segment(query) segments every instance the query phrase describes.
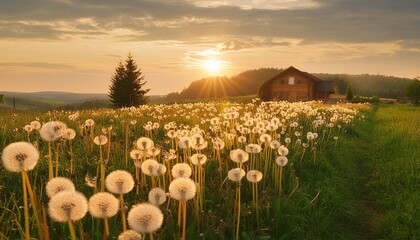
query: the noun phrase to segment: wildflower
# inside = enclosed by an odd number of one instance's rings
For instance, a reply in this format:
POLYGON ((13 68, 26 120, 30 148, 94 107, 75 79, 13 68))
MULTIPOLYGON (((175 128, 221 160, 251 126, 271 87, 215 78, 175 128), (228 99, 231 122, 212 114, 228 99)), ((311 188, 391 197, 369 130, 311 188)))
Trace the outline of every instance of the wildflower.
POLYGON ((259 153, 262 149, 260 148, 262 147, 257 144, 249 144, 245 147, 245 151, 249 153, 255 153, 253 154, 259 153))
POLYGON ((181 137, 179 140, 179 147, 182 149, 187 149, 192 147, 192 142, 191 138, 187 137, 181 137))
POLYGON ((193 154, 190 158, 192 164, 197 165, 202 165, 207 161, 207 157, 203 154, 193 154))
POLYGON ((48 205, 48 212, 51 218, 55 221, 62 222, 79 220, 84 217, 87 212, 88 208, 88 203, 86 197, 82 193, 74 191, 62 191, 52 197, 48 205))
POLYGON ((137 140, 136 144, 139 149, 139 150, 144 151, 145 151, 153 147, 154 145, 153 141, 149 138, 145 137, 142 137, 137 140))
POLYGON ((238 142, 241 143, 245 143, 247 140, 245 136, 241 136, 239 137, 238 138, 238 142))
POLYGON ((141 164, 141 169, 144 174, 149 176, 153 176, 153 169, 159 165, 159 164, 156 160, 150 159, 146 160, 141 164))
POLYGON ((31 144, 27 142, 16 142, 8 145, 3 149, 2 156, 2 161, 5 168, 9 171, 14 172, 18 172, 32 170, 37 164, 39 157, 39 151, 31 144))
POLYGON ((88 119, 86 120, 85 121, 85 126, 90 127, 92 127, 95 123, 93 119, 88 119))
POLYGON ((265 142, 270 143, 272 139, 272 137, 270 135, 266 134, 262 134, 260 137, 260 141, 263 143, 267 143, 265 142))
POLYGON ((188 164, 184 163, 178 163, 173 166, 171 171, 174 178, 188 178, 190 177, 192 173, 192 169, 191 168, 188 164))
POLYGON ((235 149, 237 150, 232 150, 230 153, 230 157, 232 161, 239 163, 243 163, 249 160, 249 154, 241 149, 235 149))
POLYGON ((134 187, 134 181, 132 176, 129 172, 122 170, 116 170, 112 172, 107 176, 105 181, 107 190, 115 194, 124 194, 130 192, 134 187))
POLYGON ((32 121, 30 124, 33 129, 38 130, 41 128, 41 123, 40 122, 35 120, 36 121, 32 121))
POLYGON ((75 138, 76 134, 75 130, 71 129, 72 128, 67 128, 64 132, 62 136, 63 138, 67 140, 71 140, 75 138))
POLYGON ((55 177, 48 181, 45 188, 46 188, 46 192, 48 197, 51 198, 58 193, 64 191, 69 191, 73 192, 75 191, 75 187, 73 182, 69 179, 64 177, 55 177))
POLYGON ((278 165, 283 167, 284 166, 288 163, 288 161, 287 157, 283 156, 280 156, 276 158, 276 162, 278 165))
POLYGON ((29 125, 25 125, 23 128, 25 131, 29 133, 30 132, 34 129, 33 128, 32 126, 28 124, 29 125))
POLYGON ((100 136, 96 136, 93 140, 96 145, 104 145, 108 142, 108 138, 107 137, 103 135, 98 135, 100 136))
POLYGON ((161 176, 166 173, 167 169, 165 165, 161 164, 157 164, 159 165, 154 166, 152 173, 153 176, 161 176))
POLYGON ((88 205, 89 211, 92 216, 98 218, 108 218, 112 217, 118 213, 119 209, 119 200, 111 194, 106 192, 101 192, 94 194, 89 200, 88 205))
POLYGON ((141 240, 143 239, 141 234, 134 230, 128 230, 122 233, 118 236, 118 240, 141 240))
POLYGON ((66 129, 67 128, 65 124, 59 121, 51 121, 42 125, 42 126, 39 131, 40 135, 42 139, 49 142, 54 141, 61 137, 66 129))
POLYGON ((166 195, 165 191, 160 188, 152 188, 148 195, 149 202, 153 204, 154 205, 158 206, 162 204, 166 201, 166 195))
POLYGON ((274 140, 270 142, 270 147, 273 149, 278 149, 280 146, 280 142, 276 140, 274 140))
POLYGON ((286 148, 286 147, 282 145, 283 146, 280 146, 277 150, 279 155, 282 156, 287 156, 289 152, 288 148, 286 148))
POLYGON ((140 150, 134 149, 136 150, 132 150, 130 153, 130 157, 135 160, 139 160, 142 156, 142 152, 140 150))
POLYGON ((196 192, 196 185, 194 181, 189 178, 177 178, 172 181, 169 186, 169 191, 171 198, 181 201, 186 201, 191 199, 195 196, 196 192))
POLYGON ((236 182, 240 182, 241 180, 245 175, 245 171, 243 169, 239 168, 233 168, 235 169, 231 169, 228 173, 228 178, 232 181, 236 182))
POLYGON ((129 212, 127 218, 129 226, 133 229, 141 233, 150 233, 155 231, 159 229, 163 222, 163 215, 160 209, 152 204, 147 203, 143 203, 134 206, 129 212))
POLYGON ((247 179, 249 182, 254 183, 261 181, 263 176, 262 172, 261 172, 257 170, 251 170, 249 171, 248 171, 246 175, 247 179))

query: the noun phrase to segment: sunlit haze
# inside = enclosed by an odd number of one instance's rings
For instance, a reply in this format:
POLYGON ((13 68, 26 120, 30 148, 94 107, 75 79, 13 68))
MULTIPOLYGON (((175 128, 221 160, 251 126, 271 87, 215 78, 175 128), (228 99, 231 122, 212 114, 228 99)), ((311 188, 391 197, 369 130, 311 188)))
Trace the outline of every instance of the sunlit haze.
POLYGON ((0 8, 0 91, 19 91, 24 92, 47 91, 59 91, 93 93, 106 93, 115 67, 131 53, 144 74, 151 95, 160 95, 182 90, 194 80, 210 76, 231 76, 246 70, 267 67, 283 68, 291 66, 313 73, 381 74, 412 78, 420 75, 420 0, 384 0, 376 1, 354 0, 331 1, 327 0, 185 0, 179 1, 157 0, 118 1, 44 0, 19 1, 13 0, 1 0, 0 8))

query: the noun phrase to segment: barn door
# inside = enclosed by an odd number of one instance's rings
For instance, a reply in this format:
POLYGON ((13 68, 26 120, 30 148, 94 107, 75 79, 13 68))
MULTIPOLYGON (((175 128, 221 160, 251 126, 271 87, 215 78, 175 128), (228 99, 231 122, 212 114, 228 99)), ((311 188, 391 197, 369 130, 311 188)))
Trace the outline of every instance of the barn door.
POLYGON ((293 102, 297 101, 297 92, 289 92, 289 96, 288 100, 289 102, 293 102))

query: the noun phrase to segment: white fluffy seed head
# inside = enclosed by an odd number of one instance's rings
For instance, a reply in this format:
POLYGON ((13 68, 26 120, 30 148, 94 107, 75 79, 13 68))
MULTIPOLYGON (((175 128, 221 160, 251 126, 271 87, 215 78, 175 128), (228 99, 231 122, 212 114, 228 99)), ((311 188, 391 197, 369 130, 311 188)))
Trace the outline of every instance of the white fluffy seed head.
POLYGON ((16 142, 8 145, 3 149, 2 156, 2 161, 4 166, 8 171, 15 172, 20 172, 24 170, 27 171, 32 170, 37 164, 39 157, 39 151, 31 144, 27 142, 16 142))
POLYGON ((287 156, 289 152, 288 148, 286 148, 286 147, 282 145, 283 146, 278 147, 278 148, 277 150, 279 155, 282 156, 287 156))
POLYGON ((283 166, 287 165, 288 161, 288 158, 285 156, 280 156, 276 158, 276 162, 278 165, 283 167, 283 166))
POLYGON ((42 125, 41 129, 39 131, 41 138, 46 141, 54 141, 58 139, 63 136, 64 133, 67 128, 67 127, 63 122, 57 121, 51 121, 42 125))
POLYGON ((158 206, 162 204, 166 201, 166 195, 165 191, 160 188, 154 188, 149 192, 148 196, 149 202, 154 205, 158 206))
POLYGON ((196 185, 194 181, 189 178, 177 178, 170 183, 169 187, 169 191, 171 198, 181 201, 186 201, 191 199, 195 196, 196 192, 196 185))
POLYGON ((141 203, 143 204, 138 204, 133 207, 129 212, 127 218, 128 223, 131 229, 133 229, 141 233, 148 233, 153 232, 159 229, 163 222, 163 216, 162 212, 159 208, 154 205, 147 203, 141 203))
POLYGON ((232 150, 230 153, 230 157, 232 161, 239 163, 243 163, 249 160, 249 154, 241 149, 235 149, 237 150, 232 150))
POLYGON ((142 240, 142 235, 134 230, 128 230, 122 233, 118 236, 118 240, 142 240))
POLYGON ((48 212, 50 216, 54 221, 61 222, 66 222, 72 220, 74 221, 82 219, 85 216, 88 209, 88 203, 86 198, 83 194, 79 192, 69 191, 62 191, 52 197, 48 205, 48 212))
POLYGON ((154 142, 149 138, 145 137, 142 137, 137 140, 136 144, 139 150, 144 151, 145 151, 153 147, 154 146, 154 142))
POLYGON ((38 130, 41 128, 41 123, 38 121, 35 120, 31 122, 30 125, 31 125, 33 129, 38 130))
POLYGON ((75 191, 75 187, 73 182, 69 179, 64 177, 55 177, 48 181, 45 188, 46 188, 46 192, 48 197, 51 198, 55 195, 62 191, 69 191, 73 192, 75 191))
POLYGON ((62 137, 67 140, 71 140, 75 138, 76 134, 75 130, 71 129, 72 128, 67 128, 64 132, 64 133, 62 137))
POLYGON ((108 138, 107 137, 103 135, 99 135, 99 136, 94 137, 93 141, 96 145, 100 146, 98 145, 104 145, 108 142, 108 138))
POLYGON ((174 178, 188 178, 190 177, 192 173, 192 169, 191 168, 188 164, 184 163, 178 163, 173 166, 171 171, 174 178))
POLYGON ((92 216, 98 218, 108 218, 112 217, 118 213, 119 209, 119 201, 115 196, 110 193, 105 192, 101 192, 95 194, 90 198, 88 203, 89 207, 89 211, 92 216))
POLYGON ((233 168, 235 169, 231 169, 228 173, 228 178, 232 181, 236 182, 240 182, 241 180, 245 175, 245 171, 243 169, 239 168, 233 168))
POLYGON ((249 182, 254 183, 261 181, 263 176, 262 172, 261 172, 257 170, 251 170, 247 172, 246 177, 249 182))
POLYGON ((115 170, 108 175, 105 180, 105 184, 108 191, 115 194, 125 194, 131 191, 134 187, 134 180, 132 176, 129 172, 122 170, 115 170))
POLYGON ((153 172, 154 168, 158 167, 159 165, 159 164, 156 160, 152 159, 146 159, 141 165, 141 169, 144 174, 149 176, 153 176, 153 172))
POLYGON ((192 164, 197 165, 202 165, 207 161, 207 157, 203 154, 193 154, 190 158, 192 164))

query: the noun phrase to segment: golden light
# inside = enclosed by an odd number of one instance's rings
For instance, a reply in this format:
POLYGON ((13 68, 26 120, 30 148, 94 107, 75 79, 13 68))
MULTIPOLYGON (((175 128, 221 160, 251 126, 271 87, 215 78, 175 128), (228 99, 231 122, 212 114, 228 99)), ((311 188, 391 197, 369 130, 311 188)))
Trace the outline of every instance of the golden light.
POLYGON ((218 60, 213 59, 209 59, 204 61, 203 66, 206 70, 212 73, 216 73, 219 72, 223 65, 223 62, 218 60))

